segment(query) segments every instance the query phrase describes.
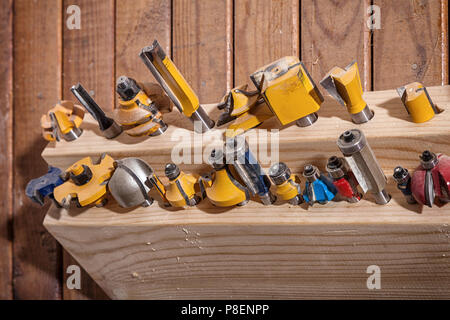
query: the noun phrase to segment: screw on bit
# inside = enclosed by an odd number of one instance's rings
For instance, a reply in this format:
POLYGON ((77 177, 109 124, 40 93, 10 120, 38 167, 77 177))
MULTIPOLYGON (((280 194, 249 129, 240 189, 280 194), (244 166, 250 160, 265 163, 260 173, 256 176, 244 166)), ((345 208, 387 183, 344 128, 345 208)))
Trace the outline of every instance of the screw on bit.
POLYGON ((411 177, 407 169, 400 166, 397 166, 394 170, 393 177, 396 182, 397 182, 397 187, 402 193, 409 204, 416 204, 417 202, 413 196, 412 194, 411 183, 411 177))
POLYGON ((344 156, 350 168, 364 193, 370 191, 374 196, 376 204, 387 204, 391 198, 385 189, 387 183, 387 179, 379 165, 375 156, 362 131, 358 129, 352 129, 345 132, 339 136, 337 144, 344 156))
POLYGON ((77 85, 71 87, 71 90, 74 95, 85 108, 93 117, 98 123, 100 129, 102 133, 107 139, 111 139, 117 137, 122 131, 122 127, 119 125, 112 119, 106 116, 102 109, 100 108, 94 100, 83 87, 79 82, 77 85))

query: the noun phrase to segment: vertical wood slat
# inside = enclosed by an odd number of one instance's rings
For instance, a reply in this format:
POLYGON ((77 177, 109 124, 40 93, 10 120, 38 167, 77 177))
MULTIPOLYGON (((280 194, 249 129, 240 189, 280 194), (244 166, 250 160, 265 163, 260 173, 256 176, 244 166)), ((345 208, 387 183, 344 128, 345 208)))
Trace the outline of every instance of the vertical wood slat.
POLYGON ((255 1, 249 0, 235 1, 234 15, 235 23, 235 59, 234 63, 235 69, 234 79, 235 86, 250 82, 249 75, 261 67, 273 61, 288 55, 299 56, 299 0, 293 0, 285 1, 271 0, 255 1))
MULTIPOLYGON (((371 84, 370 65, 371 67, 370 32, 366 25, 366 20, 368 19, 367 10, 371 0, 356 1, 308 0, 301 0, 301 54, 302 60, 317 85, 324 76, 335 66, 343 68, 355 60, 357 61, 360 73, 361 80, 364 90, 370 90, 371 84)), ((326 92, 320 88, 323 93, 326 92)))
POLYGON ((142 48, 151 44, 156 38, 169 56, 171 53, 171 0, 137 0, 135 1, 116 1, 116 47, 115 45, 116 70, 115 79, 124 74, 141 82, 156 82, 151 74, 139 57, 142 48))
MULTIPOLYGON (((85 0, 63 0, 63 7, 63 78, 63 99, 71 100, 80 104, 70 91, 71 86, 80 82, 104 111, 112 110, 114 105, 114 0, 93 1, 85 0), (69 30, 66 25, 66 21, 69 15, 65 12, 70 5, 76 5, 80 8, 81 16, 81 29, 69 30)), ((64 280, 63 285, 63 299, 107 299, 106 294, 83 269, 81 276, 81 289, 68 289, 64 280)), ((63 251, 63 280, 67 279, 66 269, 70 265, 79 265, 68 253, 63 251)))
POLYGON ((0 42, 2 45, 0 48, 0 98, 2 102, 0 105, 0 149, 2 152, 0 164, 0 175, 3 181, 0 186, 0 227, 0 300, 12 299, 12 236, 10 233, 10 228, 12 216, 12 186, 13 182, 12 171, 12 157, 13 141, 12 128, 13 124, 12 95, 12 74, 13 70, 12 49, 12 21, 13 15, 12 0, 7 0, 0 8, 0 28, 2 31, 0 34, 0 42))
POLYGON ((25 195, 25 187, 28 181, 47 171, 47 165, 39 155, 47 143, 41 136, 40 117, 45 112, 61 98, 61 33, 62 1, 41 1, 15 0, 14 5, 14 63, 13 74, 14 84, 13 91, 14 137, 14 184, 13 188, 14 204, 13 228, 14 236, 13 248, 14 282, 14 299, 61 299, 61 250, 55 239, 44 229, 42 223, 48 204, 43 208, 31 202, 25 195))
POLYGON ((188 1, 174 1, 172 25, 173 35, 173 60, 200 99, 201 103, 214 103, 220 101, 221 97, 233 86, 233 58, 232 54, 233 40, 232 19, 233 5, 232 0, 216 1, 204 1, 188 0, 188 1))
POLYGON ((448 7, 447 0, 425 1, 418 1, 400 0, 396 1, 374 0, 374 4, 379 6, 381 10, 381 30, 374 30, 374 42, 373 47, 374 57, 373 61, 374 71, 374 90, 390 89, 398 87, 414 81, 422 82, 426 86, 448 84, 448 7))

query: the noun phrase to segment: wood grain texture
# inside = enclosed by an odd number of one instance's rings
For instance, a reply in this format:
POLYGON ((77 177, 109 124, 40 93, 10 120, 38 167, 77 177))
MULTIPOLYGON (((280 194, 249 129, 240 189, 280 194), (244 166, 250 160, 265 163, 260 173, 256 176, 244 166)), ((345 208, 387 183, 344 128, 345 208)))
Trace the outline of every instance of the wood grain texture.
POLYGON ((203 1, 189 0, 187 1, 174 1, 173 6, 173 41, 172 48, 174 61, 190 85, 200 98, 201 103, 216 103, 232 88, 233 82, 233 0, 215 1, 203 1))
POLYGON ((406 0, 392 1, 377 0, 373 2, 381 8, 381 30, 374 30, 374 42, 373 47, 374 89, 379 90, 398 87, 417 80, 427 86, 444 84, 448 83, 448 44, 448 29, 444 29, 448 24, 447 0, 441 0, 432 1, 416 0, 412 1, 406 0))
POLYGON ((12 44, 13 34, 12 23, 13 15, 12 0, 7 0, 0 8, 0 28, 2 31, 0 34, 0 41, 2 45, 0 48, 0 98, 2 102, 0 106, 0 150, 2 150, 0 158, 0 175, 3 181, 0 187, 0 227, 0 300, 12 299, 12 236, 11 232, 13 201, 12 193, 13 179, 12 169, 13 153, 13 119, 12 98, 13 76, 12 44))
POLYGON ((116 1, 116 47, 115 51, 116 59, 116 78, 122 75, 126 75, 142 82, 156 82, 156 81, 139 57, 142 48, 151 44, 156 38, 169 56, 171 53, 171 0, 137 0, 135 1, 116 1))
MULTIPOLYGON (((104 151, 114 158, 130 156, 140 157, 148 162, 158 174, 163 175, 164 165, 170 161, 180 163, 175 157, 177 153, 172 151, 173 147, 186 146, 186 152, 191 152, 203 142, 203 159, 198 159, 201 164, 194 164, 194 155, 189 159, 191 163, 181 163, 181 169, 201 173, 210 169, 205 160, 209 156, 208 149, 221 144, 224 131, 216 128, 204 135, 201 142, 190 129, 177 126, 178 118, 166 118, 170 128, 162 135, 157 137, 134 138, 123 134, 116 139, 106 142, 88 116, 82 126, 94 128, 87 131, 77 140, 69 143, 64 141, 50 145, 41 154, 48 163, 65 169, 84 156, 99 157, 104 151)), ((425 123, 419 124, 412 123, 395 89, 386 91, 366 92, 364 97, 369 106, 375 113, 375 117, 367 123, 357 126, 364 132, 382 167, 388 171, 401 164, 412 169, 418 164, 418 154, 427 149, 450 154, 450 135, 448 128, 450 113, 444 112, 425 123), (390 130, 385 130, 388 122, 390 130)), ((337 138, 344 131, 355 127, 345 109, 330 97, 325 97, 325 101, 318 113, 320 119, 313 125, 306 128, 300 128, 294 125, 286 126, 279 131, 279 160, 287 163, 294 172, 301 172, 304 165, 311 162, 323 169, 328 157, 340 153, 336 145, 337 138)), ((248 135, 250 146, 255 154, 260 153, 270 140, 271 136, 266 133, 266 129, 280 128, 274 118, 257 128, 250 131, 248 135), (267 141, 259 141, 253 137, 261 138, 268 137, 267 141)), ((450 109, 450 86, 427 87, 433 102, 445 109, 450 109)), ((215 105, 204 105, 207 111, 214 109, 215 105)), ((263 163, 263 167, 269 167, 272 163, 263 163)), ((213 120, 217 115, 212 112, 213 120)))
POLYGON ((29 180, 38 176, 47 170, 47 164, 38 156, 47 144, 41 135, 40 116, 61 99, 61 67, 62 63, 61 50, 62 1, 39 1, 17 0, 14 4, 14 107, 14 218, 14 243, 13 248, 14 260, 14 298, 23 299, 61 299, 61 248, 42 226, 45 209, 31 202, 25 195, 25 187, 29 180))
POLYGON ((366 20, 368 19, 367 8, 370 3, 369 0, 358 1, 310 0, 303 0, 301 3, 301 58, 316 84, 318 85, 320 81, 333 67, 338 66, 343 68, 356 59, 360 72, 361 81, 364 90, 370 90, 371 86, 371 77, 370 73, 371 61, 370 36, 371 34, 366 25, 366 20))
POLYGON ((348 299, 375 298, 450 298, 450 229, 448 210, 429 210, 421 215, 409 211, 394 203, 382 208, 364 201, 356 205, 357 209, 350 210, 348 204, 338 203, 334 207, 318 206, 309 211, 284 205, 270 209, 254 203, 227 211, 209 211, 202 208, 170 212, 155 206, 123 214, 117 206, 68 212, 53 208, 49 212, 44 223, 46 227, 88 271, 113 299, 291 299, 344 298, 348 299), (366 270, 371 264, 381 267, 381 290, 367 290, 366 283, 368 276, 366 270))
POLYGON ((235 59, 234 63, 235 69, 234 77, 236 86, 247 83, 251 83, 249 75, 264 65, 288 55, 299 56, 299 0, 288 0, 284 1, 274 0, 253 1, 249 0, 242 1, 235 1, 234 18, 235 16, 235 48, 234 52, 235 59))
MULTIPOLYGON (((115 35, 114 24, 114 16, 115 8, 113 0, 106 0, 93 2, 88 0, 64 0, 63 5, 64 10, 71 5, 79 6, 81 13, 81 29, 70 30, 63 24, 63 99, 71 100, 80 104, 70 91, 71 86, 80 82, 96 101, 103 110, 112 110, 114 106, 114 39, 115 35)), ((63 284, 63 299, 103 299, 108 298, 105 294, 83 269, 81 276, 82 281, 80 290, 75 289, 71 290, 63 284)), ((68 265, 79 265, 67 252, 63 252, 63 267, 62 271, 64 283, 67 277, 66 272, 68 265)), ((64 22, 69 15, 65 14, 64 22)))

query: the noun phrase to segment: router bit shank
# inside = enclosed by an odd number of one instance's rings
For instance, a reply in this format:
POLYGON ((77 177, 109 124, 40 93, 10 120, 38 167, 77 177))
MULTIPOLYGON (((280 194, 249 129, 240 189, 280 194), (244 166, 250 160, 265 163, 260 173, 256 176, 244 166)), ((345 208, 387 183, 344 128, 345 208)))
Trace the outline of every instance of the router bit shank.
POLYGON ((358 129, 353 129, 346 131, 340 135, 337 144, 344 156, 359 184, 365 193, 369 191, 374 195, 376 204, 387 204, 390 200, 390 196, 385 189, 387 183, 387 179, 379 165, 375 156, 362 131, 358 129))

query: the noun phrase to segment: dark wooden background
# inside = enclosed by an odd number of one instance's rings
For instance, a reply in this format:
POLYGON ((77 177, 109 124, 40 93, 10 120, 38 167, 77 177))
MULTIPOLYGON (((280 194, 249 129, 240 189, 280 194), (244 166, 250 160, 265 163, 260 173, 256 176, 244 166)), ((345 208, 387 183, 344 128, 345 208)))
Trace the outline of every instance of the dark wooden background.
POLYGON ((96 100, 105 109, 112 109, 116 99, 114 91, 115 78, 123 74, 142 80, 154 80, 138 57, 141 48, 158 39, 198 94, 203 103, 217 102, 226 91, 236 85, 250 82, 248 75, 259 67, 286 55, 300 55, 316 82, 335 65, 344 67, 354 59, 358 61, 364 90, 390 89, 417 80, 428 86, 448 84, 448 0, 229 0, 4 0, 0 9, 0 114, 0 175, 2 179, 0 186, 0 299, 58 299, 107 298, 86 273, 82 273, 82 290, 68 290, 65 285, 67 265, 76 263, 43 228, 42 223, 48 205, 42 208, 30 202, 24 192, 25 183, 46 171, 46 164, 39 155, 47 143, 41 138, 39 122, 41 114, 61 99, 72 99, 69 87, 79 81, 90 90, 94 90, 96 100), (81 7, 81 30, 68 30, 66 8, 73 3, 81 7), (367 7, 376 3, 381 9, 381 29, 372 31, 367 28, 367 7))

